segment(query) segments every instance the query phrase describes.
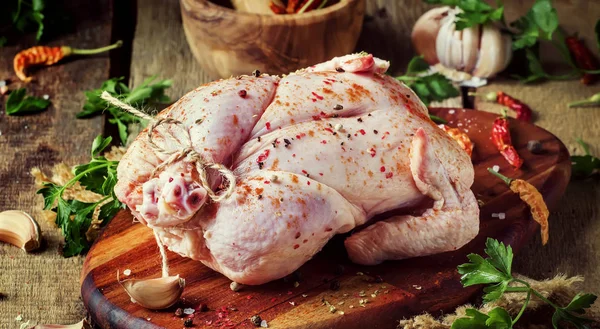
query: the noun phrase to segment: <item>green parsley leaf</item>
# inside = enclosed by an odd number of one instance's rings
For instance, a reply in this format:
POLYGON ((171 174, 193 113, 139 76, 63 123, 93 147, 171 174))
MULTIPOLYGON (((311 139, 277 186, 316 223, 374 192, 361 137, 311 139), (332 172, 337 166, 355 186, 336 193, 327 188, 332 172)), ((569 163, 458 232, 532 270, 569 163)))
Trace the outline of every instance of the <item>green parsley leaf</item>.
POLYGON ((486 241, 485 253, 491 257, 488 260, 492 265, 501 271, 508 276, 511 276, 511 269, 513 258, 513 254, 511 246, 506 246, 501 242, 494 239, 488 238, 486 241))
POLYGON ((594 323, 594 320, 576 315, 571 313, 563 308, 557 308, 554 313, 552 317, 552 324, 555 329, 562 329, 561 323, 565 322, 574 325, 578 329, 589 329, 588 323, 594 323))
POLYGON ((120 139, 123 145, 127 142, 128 136, 128 124, 139 123, 145 126, 146 122, 143 120, 109 104, 100 97, 101 93, 105 91, 131 105, 137 108, 141 108, 159 103, 166 103, 170 101, 169 97, 165 95, 165 90, 172 85, 172 80, 162 80, 154 82, 157 78, 153 76, 143 81, 141 85, 131 91, 123 81, 123 77, 110 79, 104 82, 99 89, 89 91, 85 91, 86 101, 81 112, 77 113, 77 118, 86 118, 98 115, 104 112, 108 113, 110 123, 117 125, 120 139))
POLYGON ((470 308, 465 310, 466 317, 462 317, 455 320, 452 324, 451 329, 482 329, 491 328, 486 323, 489 318, 486 314, 482 313, 475 309, 470 308))
POLYGON ((461 275, 461 282, 465 287, 473 285, 482 284, 499 283, 512 278, 506 275, 497 269, 487 260, 477 254, 470 254, 466 256, 470 259, 470 263, 463 264, 458 266, 458 271, 461 275))
POLYGON ((50 101, 44 99, 31 96, 26 96, 26 88, 21 88, 11 92, 5 104, 6 108, 6 115, 21 115, 32 114, 40 112, 46 109, 50 105, 50 101))
MULTIPOLYGON (((33 0, 30 4, 22 0, 16 0, 16 7, 11 13, 11 18, 15 29, 21 32, 28 32, 35 26, 37 31, 36 36, 36 40, 39 41, 43 35, 44 27, 44 20, 45 16, 42 12, 45 8, 45 0, 33 0)), ((9 5, 9 8, 4 8, 5 10, 9 10, 14 7, 9 5)))
POLYGON ((509 329, 513 326, 511 317, 505 309, 497 307, 493 309, 488 313, 488 318, 486 321, 486 325, 491 328, 500 329, 509 329))
POLYGON ((565 309, 569 311, 574 312, 580 314, 585 314, 585 309, 590 308, 592 304, 597 300, 597 296, 590 294, 586 294, 578 293, 572 300, 565 309))
POLYGON ((595 173, 598 170, 600 170, 600 159, 590 154, 589 147, 584 141, 578 138, 577 141, 582 147, 584 150, 585 155, 581 156, 575 155, 571 156, 572 170, 572 177, 577 178, 583 178, 588 177, 595 173))
POLYGON ((546 33, 546 39, 551 40, 554 32, 558 27, 558 17, 556 9, 552 5, 551 0, 537 0, 534 4, 531 9, 532 16, 536 24, 542 31, 546 33))
POLYGON ((456 23, 455 21, 456 30, 460 30, 479 24, 484 24, 495 21, 502 21, 504 18, 504 9, 502 5, 499 1, 497 2, 498 8, 494 8, 482 0, 424 0, 426 3, 450 6, 461 8, 462 12, 456 15, 456 23))
POLYGON ((430 65, 425 61, 423 56, 414 56, 410 61, 407 67, 406 74, 412 75, 424 72, 430 69, 430 65))
POLYGON ((51 209, 56 212, 56 224, 61 230, 65 238, 65 244, 63 250, 63 256, 69 257, 87 252, 91 244, 86 235, 90 227, 97 209, 99 208, 97 219, 103 225, 107 224, 119 210, 125 207, 116 197, 114 193, 114 187, 117 182, 117 161, 110 161, 99 155, 110 143, 112 139, 98 136, 92 144, 91 154, 92 158, 89 163, 80 165, 74 168, 75 177, 62 186, 47 182, 37 193, 42 195, 44 199, 44 209, 51 209), (103 196, 99 201, 91 203, 64 199, 63 192, 77 182, 86 189, 94 192, 103 196))
POLYGON ((483 295, 483 299, 484 303, 489 303, 498 299, 499 299, 506 290, 510 281, 506 280, 497 284, 485 287, 483 290, 485 294, 483 295))

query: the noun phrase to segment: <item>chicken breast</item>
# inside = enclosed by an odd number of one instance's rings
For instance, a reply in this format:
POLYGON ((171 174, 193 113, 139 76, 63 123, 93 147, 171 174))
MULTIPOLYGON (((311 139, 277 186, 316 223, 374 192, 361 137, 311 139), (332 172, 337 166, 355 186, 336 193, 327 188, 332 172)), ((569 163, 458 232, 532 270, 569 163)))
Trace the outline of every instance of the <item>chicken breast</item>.
POLYGON ((149 140, 147 130, 140 134, 121 161, 115 191, 119 199, 127 204, 137 219, 157 232, 161 240, 170 250, 198 261, 239 283, 256 285, 286 276, 310 259, 335 235, 358 229, 344 241, 351 260, 361 264, 376 264, 389 259, 399 259, 455 250, 470 241, 478 233, 478 205, 470 189, 474 175, 470 159, 460 146, 430 120, 425 106, 408 87, 384 74, 390 64, 367 54, 352 54, 299 71, 282 78, 265 75, 257 77, 244 76, 212 82, 196 89, 159 114, 157 118, 178 120, 174 123, 163 123, 152 129, 149 140), (370 219, 425 204, 433 199, 433 208, 423 210, 422 215, 391 215, 386 219, 371 223, 370 219), (235 180, 228 197, 225 192, 231 182, 222 178, 217 168, 229 168, 235 180), (175 159, 173 153, 185 149, 187 156, 175 159), (202 172, 207 172, 204 185, 202 172))

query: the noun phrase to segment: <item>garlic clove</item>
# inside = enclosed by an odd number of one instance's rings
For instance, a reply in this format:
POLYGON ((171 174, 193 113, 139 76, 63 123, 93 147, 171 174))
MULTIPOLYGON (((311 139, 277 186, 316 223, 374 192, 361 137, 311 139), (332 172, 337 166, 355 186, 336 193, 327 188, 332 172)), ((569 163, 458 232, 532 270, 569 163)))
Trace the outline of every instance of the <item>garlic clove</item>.
POLYGON ((47 325, 39 324, 30 328, 28 327, 30 329, 61 329, 59 328, 66 329, 91 329, 91 327, 85 319, 75 324, 67 325, 59 325, 53 324, 47 325))
POLYGON ((439 61, 442 65, 451 68, 455 68, 451 65, 452 61, 453 35, 455 31, 454 16, 451 12, 447 17, 442 20, 442 25, 438 33, 436 40, 436 49, 437 57, 439 61))
POLYGON ((472 74, 474 76, 487 78, 495 75, 505 69, 510 61, 511 53, 507 50, 511 49, 510 40, 505 38, 497 27, 491 24, 485 24, 482 29, 479 57, 478 62, 472 74))
POLYGON ((463 58, 463 70, 470 73, 474 70, 477 63, 479 51, 480 35, 481 29, 481 25, 476 25, 471 27, 470 27, 463 30, 462 40, 463 58))
POLYGON ((441 22, 448 14, 450 10, 450 7, 446 6, 431 9, 420 17, 415 24, 412 31, 411 38, 414 47, 417 54, 423 55, 425 61, 432 65, 439 62, 436 51, 436 39, 441 26, 441 22))
POLYGON ((458 70, 463 70, 464 66, 463 61, 463 30, 454 30, 451 36, 450 59, 451 67, 455 68, 458 70))
POLYGON ((134 279, 122 281, 120 283, 131 298, 132 302, 137 303, 143 307, 148 309, 157 310, 167 308, 176 303, 182 295, 185 285, 185 280, 176 275, 152 279, 138 280, 134 279))
POLYGON ((28 214, 22 211, 16 210, 10 210, 8 211, 0 212, 0 241, 6 242, 16 246, 28 252, 32 251, 40 247, 40 241, 41 235, 38 223, 28 214))

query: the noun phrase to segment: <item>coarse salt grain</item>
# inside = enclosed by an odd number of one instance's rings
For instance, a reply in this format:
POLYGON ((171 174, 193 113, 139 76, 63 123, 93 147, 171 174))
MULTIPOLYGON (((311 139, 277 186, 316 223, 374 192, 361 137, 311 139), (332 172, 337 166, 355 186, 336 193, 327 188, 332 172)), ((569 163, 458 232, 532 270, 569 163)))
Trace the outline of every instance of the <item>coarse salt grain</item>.
POLYGON ((6 86, 6 80, 0 80, 0 87, 2 87, 6 86))
POLYGON ((296 306, 296 303, 292 301, 288 303, 291 304, 289 305, 296 306))
POLYGON ((127 269, 123 271, 123 273, 126 277, 127 276, 131 275, 131 270, 129 269, 127 269))
POLYGON ((494 165, 492 168, 492 170, 498 173, 500 169, 501 168, 497 165, 494 165))
POLYGON ((278 176, 274 174, 272 176, 271 174, 270 180, 273 182, 277 182, 278 178, 278 176))
POLYGON ((492 218, 498 218, 499 216, 499 214, 497 213, 493 213, 491 214, 492 218))
POLYGON ((45 100, 47 100, 51 97, 47 94, 45 94, 41 97, 45 100))
POLYGON ((242 287, 242 285, 236 282, 231 282, 230 285, 230 289, 235 292, 239 291, 242 287))
POLYGON ((498 218, 502 220, 506 218, 506 217, 505 213, 499 213, 498 216, 498 218))
POLYGON ((335 125, 334 128, 336 131, 341 131, 343 129, 343 125, 338 123, 338 124, 335 125))
POLYGON ((260 324, 261 327, 264 328, 268 328, 268 324, 266 320, 262 320, 260 324))
POLYGON ((448 113, 450 114, 454 114, 455 112, 455 110, 449 110, 448 113))
POLYGON ((184 314, 189 315, 193 314, 195 313, 195 309, 191 308, 185 308, 183 311, 184 314))

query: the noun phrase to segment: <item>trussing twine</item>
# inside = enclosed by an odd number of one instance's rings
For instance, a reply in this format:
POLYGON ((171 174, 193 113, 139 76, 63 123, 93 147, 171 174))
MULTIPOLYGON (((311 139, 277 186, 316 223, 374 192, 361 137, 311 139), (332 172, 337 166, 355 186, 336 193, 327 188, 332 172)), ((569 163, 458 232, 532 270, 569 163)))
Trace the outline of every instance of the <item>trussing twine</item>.
POLYGON ((157 230, 153 229, 154 236, 160 252, 161 258, 162 277, 168 277, 169 275, 169 270, 168 261, 165 248, 163 244, 161 242, 158 235, 157 230))
POLYGON ((217 203, 231 196, 235 187, 236 181, 233 172, 221 164, 205 162, 202 156, 193 149, 191 137, 188 130, 189 145, 183 149, 169 151, 155 144, 152 138, 153 132, 159 126, 163 124, 175 125, 185 130, 185 127, 182 122, 171 118, 161 118, 157 119, 142 112, 112 96, 106 90, 101 94, 101 98, 113 105, 143 119, 149 120, 151 123, 147 132, 147 139, 149 144, 155 151, 169 156, 169 158, 157 166, 152 173, 152 177, 154 177, 169 165, 181 160, 184 160, 195 165, 200 180, 199 184, 204 188, 211 199, 217 203), (206 168, 217 170, 228 183, 227 187, 222 195, 217 195, 212 189, 207 178, 206 168))

